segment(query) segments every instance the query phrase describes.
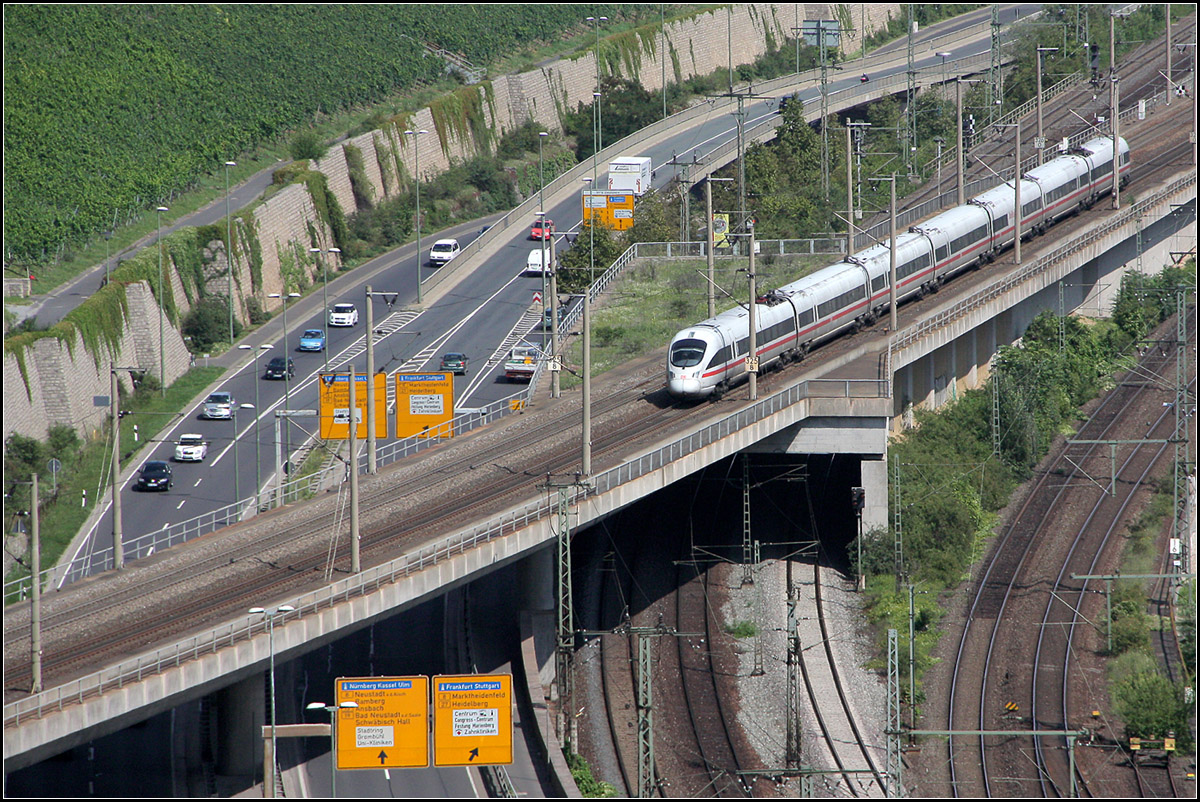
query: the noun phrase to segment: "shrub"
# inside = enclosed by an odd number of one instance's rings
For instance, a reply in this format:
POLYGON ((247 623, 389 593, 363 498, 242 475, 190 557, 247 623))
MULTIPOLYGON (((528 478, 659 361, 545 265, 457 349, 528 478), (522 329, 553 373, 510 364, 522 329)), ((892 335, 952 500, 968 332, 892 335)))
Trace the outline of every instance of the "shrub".
POLYGON ((306 129, 298 132, 294 135, 289 145, 289 153, 293 159, 297 161, 321 159, 326 153, 328 149, 319 135, 314 131, 306 129))
MULTIPOLYGON (((204 298, 190 311, 184 320, 181 329, 184 335, 191 338, 192 350, 196 352, 208 352, 216 343, 229 342, 229 315, 230 309, 228 299, 225 295, 212 295, 204 298)), ((234 318, 234 340, 240 332, 241 324, 234 318)))

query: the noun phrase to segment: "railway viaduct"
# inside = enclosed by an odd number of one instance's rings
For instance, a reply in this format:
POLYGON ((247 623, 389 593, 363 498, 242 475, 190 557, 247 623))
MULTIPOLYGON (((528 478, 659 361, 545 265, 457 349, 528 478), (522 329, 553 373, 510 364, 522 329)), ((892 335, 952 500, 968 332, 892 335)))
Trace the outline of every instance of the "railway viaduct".
MULTIPOLYGON (((859 459, 866 498, 863 526, 887 525, 887 440, 916 405, 937 406, 982 383, 997 347, 1016 341, 1028 322, 1044 310, 1094 312, 1106 309, 1126 270, 1163 265, 1177 252, 1194 250, 1196 175, 1194 165, 1152 187, 1139 187, 1136 201, 1113 212, 1094 216, 1066 237, 1053 232, 1034 243, 1037 251, 994 280, 924 302, 920 315, 902 314, 899 330, 882 334, 868 332, 845 353, 732 413, 698 410, 692 430, 626 457, 620 464, 594 474, 589 486, 564 489, 576 532, 716 461, 741 453, 838 454, 859 459)), ((200 696, 233 686, 223 697, 244 717, 263 708, 262 677, 271 656, 266 630, 247 628, 244 620, 196 634, 185 642, 161 645, 119 665, 5 706, 5 770, 17 769, 200 696)), ((492 520, 448 534, 443 540, 302 597, 287 600, 297 611, 275 625, 273 651, 277 663, 332 641, 343 632, 365 627, 502 566, 519 563, 529 585, 545 589, 544 607, 553 607, 557 501, 542 494, 492 520)))

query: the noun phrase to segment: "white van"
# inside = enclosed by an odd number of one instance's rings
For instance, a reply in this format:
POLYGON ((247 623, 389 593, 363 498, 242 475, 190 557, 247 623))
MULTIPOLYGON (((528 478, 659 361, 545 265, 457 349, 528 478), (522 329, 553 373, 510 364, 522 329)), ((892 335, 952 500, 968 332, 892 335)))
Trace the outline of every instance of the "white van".
MULTIPOLYGON (((530 251, 525 270, 526 273, 533 273, 541 275, 548 272, 543 264, 543 249, 539 248, 530 251)), ((549 250, 544 251, 548 260, 549 257, 549 250)))
POLYGON ((436 266, 440 266, 448 262, 458 255, 461 249, 456 239, 443 239, 435 242, 429 253, 429 259, 430 263, 436 266))

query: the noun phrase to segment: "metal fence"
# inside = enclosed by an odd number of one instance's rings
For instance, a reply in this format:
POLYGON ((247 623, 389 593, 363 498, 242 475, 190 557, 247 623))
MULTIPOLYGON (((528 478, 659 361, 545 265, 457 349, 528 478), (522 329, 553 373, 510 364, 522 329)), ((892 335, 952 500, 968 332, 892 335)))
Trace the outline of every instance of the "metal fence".
MULTIPOLYGON (((797 384, 650 452, 594 475, 590 487, 578 486, 570 489, 568 503, 575 503, 586 496, 606 492, 658 470, 676 460, 686 457, 808 398, 884 398, 888 386, 886 380, 813 380, 797 384)), ((225 624, 34 695, 4 705, 5 726, 15 726, 28 719, 46 715, 112 689, 116 689, 266 632, 267 621, 256 618, 225 624)), ((557 513, 559 500, 543 497, 490 520, 338 582, 288 601, 296 610, 279 616, 276 626, 330 608, 346 600, 363 595, 462 554, 557 513)))

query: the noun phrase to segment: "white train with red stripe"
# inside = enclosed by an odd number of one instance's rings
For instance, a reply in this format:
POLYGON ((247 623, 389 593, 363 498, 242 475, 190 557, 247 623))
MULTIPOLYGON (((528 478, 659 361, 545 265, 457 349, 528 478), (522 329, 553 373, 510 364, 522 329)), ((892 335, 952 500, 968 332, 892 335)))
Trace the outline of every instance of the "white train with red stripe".
MULTIPOLYGON (((813 345, 844 332, 870 324, 887 311, 890 300, 890 244, 875 245, 756 299, 756 345, 760 370, 801 358, 813 345)), ((897 291, 900 302, 935 291, 947 278, 963 270, 991 261, 1014 241, 1016 187, 1008 181, 971 199, 968 203, 924 221, 896 238, 897 291)), ((1087 208, 1112 190, 1113 138, 1099 137, 1030 171, 1021 177, 1022 239, 1040 234, 1061 218, 1087 208)), ((749 312, 741 305, 682 330, 672 340, 668 354, 667 383, 670 394, 686 400, 718 394, 746 377, 746 359, 749 349, 749 312)), ((1119 138, 1120 180, 1124 182, 1131 167, 1129 146, 1119 138)))

